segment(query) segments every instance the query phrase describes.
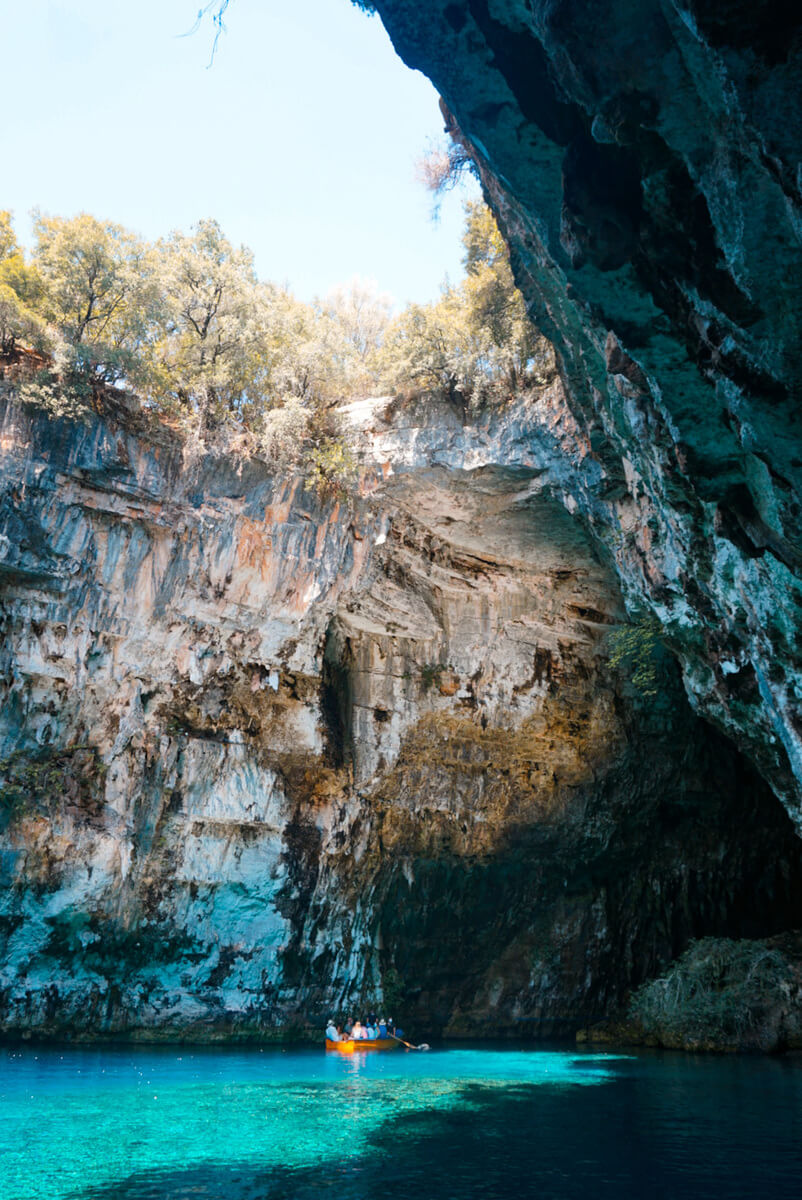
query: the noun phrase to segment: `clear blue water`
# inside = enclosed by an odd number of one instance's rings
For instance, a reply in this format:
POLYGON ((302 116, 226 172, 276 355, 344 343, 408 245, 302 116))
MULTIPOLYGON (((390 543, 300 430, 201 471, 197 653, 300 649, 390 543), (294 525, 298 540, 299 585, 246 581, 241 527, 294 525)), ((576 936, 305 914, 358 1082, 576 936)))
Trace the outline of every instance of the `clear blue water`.
POLYGON ((635 1198, 758 1197, 774 1200, 802 1196, 802 1061, 787 1059, 703 1058, 651 1053, 617 1056, 545 1050, 461 1049, 339 1057, 316 1050, 48 1049, 0 1049, 0 1200, 314 1200, 317 1196, 341 1200, 490 1200, 514 1198, 635 1198))

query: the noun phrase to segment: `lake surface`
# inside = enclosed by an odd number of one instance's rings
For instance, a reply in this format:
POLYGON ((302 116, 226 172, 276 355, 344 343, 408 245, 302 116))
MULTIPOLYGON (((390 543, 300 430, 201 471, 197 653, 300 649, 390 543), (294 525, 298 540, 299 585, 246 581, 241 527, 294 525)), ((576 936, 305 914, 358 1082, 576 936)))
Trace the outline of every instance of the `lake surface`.
POLYGON ((802 1196, 802 1062, 794 1059, 708 1058, 642 1052, 624 1056, 527 1049, 469 1048, 340 1057, 320 1050, 46 1049, 0 1049, 0 1200, 313 1200, 319 1196, 340 1200, 504 1200, 525 1198, 759 1197, 771 1200, 802 1196))

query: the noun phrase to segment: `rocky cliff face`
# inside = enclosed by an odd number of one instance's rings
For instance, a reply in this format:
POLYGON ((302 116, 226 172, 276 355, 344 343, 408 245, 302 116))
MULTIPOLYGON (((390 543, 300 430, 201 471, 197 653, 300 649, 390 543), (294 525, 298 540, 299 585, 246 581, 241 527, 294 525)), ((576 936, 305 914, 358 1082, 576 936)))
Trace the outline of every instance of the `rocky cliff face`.
POLYGON ((563 405, 536 413, 532 438, 551 436, 555 490, 570 511, 580 510, 611 558, 628 608, 656 615, 682 667, 685 686, 696 708, 738 742, 786 804, 797 825, 802 819, 802 646, 802 543, 800 539, 800 362, 802 198, 799 161, 802 120, 802 42, 797 11, 760 0, 642 0, 430 0, 377 0, 376 5, 401 57, 430 76, 445 100, 450 128, 469 148, 511 249, 515 273, 535 321, 555 343, 566 387, 563 405))
POLYGON ((278 1035, 371 1000, 399 1007, 417 1030, 522 1035, 566 1032, 618 1011, 628 992, 700 935, 764 936, 802 924, 802 845, 769 788, 731 744, 690 712, 671 658, 662 660, 659 695, 648 700, 609 667, 606 633, 624 614, 615 572, 565 506, 566 458, 554 453, 555 438, 581 440, 558 379, 539 392, 467 420, 445 405, 365 402, 344 413, 363 464, 360 492, 349 506, 322 507, 297 478, 275 478, 262 463, 205 459, 187 466, 169 436, 138 437, 127 417, 56 421, 17 404, 6 388, 1 431, 0 577, 3 629, 0 732, 0 1022, 4 1031, 48 1034, 213 1037, 278 1035))

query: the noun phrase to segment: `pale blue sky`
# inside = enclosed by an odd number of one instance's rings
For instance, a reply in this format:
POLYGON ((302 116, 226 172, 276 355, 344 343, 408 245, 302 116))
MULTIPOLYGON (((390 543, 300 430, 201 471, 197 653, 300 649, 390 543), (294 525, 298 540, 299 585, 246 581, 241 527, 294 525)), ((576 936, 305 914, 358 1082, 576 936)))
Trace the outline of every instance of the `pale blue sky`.
POLYGON ((399 61, 378 18, 367 18, 347 0, 232 0, 213 66, 207 70, 213 30, 208 24, 192 37, 175 37, 192 26, 200 0, 7 0, 3 7, 3 67, 0 82, 4 119, 0 208, 12 208, 22 239, 29 238, 28 211, 34 206, 64 216, 83 210, 122 223, 153 239, 208 215, 218 219, 229 237, 254 249, 260 277, 288 283, 303 300, 357 274, 373 278, 399 302, 434 298, 447 271, 454 281, 461 275, 462 198, 451 194, 436 225, 430 219, 431 201, 414 177, 414 161, 443 129, 436 94, 428 80, 399 61))

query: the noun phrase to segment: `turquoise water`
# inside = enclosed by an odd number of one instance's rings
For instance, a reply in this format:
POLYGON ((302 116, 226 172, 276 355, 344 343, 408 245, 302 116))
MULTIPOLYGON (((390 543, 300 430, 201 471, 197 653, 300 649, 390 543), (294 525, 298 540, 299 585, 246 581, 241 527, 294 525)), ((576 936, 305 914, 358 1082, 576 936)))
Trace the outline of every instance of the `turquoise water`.
POLYGON ((0 1200, 311 1200, 318 1196, 341 1200, 494 1200, 504 1198, 766 1197, 775 1200, 802 1195, 802 1063, 792 1060, 695 1058, 668 1054, 600 1055, 551 1050, 455 1049, 341 1057, 316 1050, 46 1049, 0 1049, 0 1200))

